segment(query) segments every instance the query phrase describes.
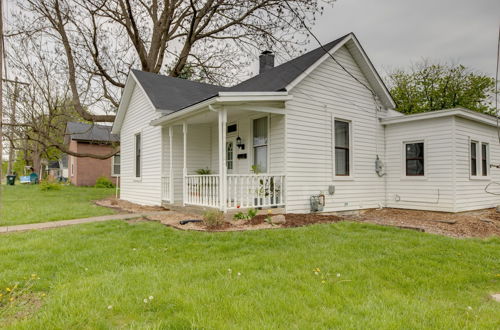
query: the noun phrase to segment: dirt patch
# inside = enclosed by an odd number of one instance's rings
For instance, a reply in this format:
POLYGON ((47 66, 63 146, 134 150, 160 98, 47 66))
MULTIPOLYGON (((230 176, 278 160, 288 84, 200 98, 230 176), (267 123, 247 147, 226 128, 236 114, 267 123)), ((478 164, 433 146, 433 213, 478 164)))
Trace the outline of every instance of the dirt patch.
POLYGON ((414 229, 431 233, 461 238, 466 237, 481 237, 500 236, 500 214, 494 209, 487 209, 483 210, 459 213, 434 212, 428 211, 413 210, 393 209, 388 208, 386 209, 378 209, 368 210, 357 216, 347 216, 343 218, 348 220, 400 227, 410 229, 414 229))
POLYGON ((97 205, 115 209, 123 212, 134 213, 147 212, 164 211, 169 210, 165 208, 160 206, 148 206, 140 205, 119 199, 113 198, 108 198, 100 200, 95 201, 93 202, 97 205))
POLYGON ((27 293, 23 295, 16 298, 16 300, 6 305, 0 305, 0 322, 4 325, 8 325, 16 321, 26 319, 33 316, 42 306, 43 301, 42 300, 43 293, 27 293))

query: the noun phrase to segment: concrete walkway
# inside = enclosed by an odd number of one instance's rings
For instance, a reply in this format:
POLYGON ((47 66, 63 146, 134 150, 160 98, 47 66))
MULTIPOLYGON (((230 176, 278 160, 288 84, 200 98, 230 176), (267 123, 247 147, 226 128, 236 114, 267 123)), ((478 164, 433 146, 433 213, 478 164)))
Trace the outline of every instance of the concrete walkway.
POLYGON ((47 222, 30 224, 26 224, 11 226, 0 226, 0 234, 23 231, 36 230, 48 229, 87 223, 108 221, 113 220, 127 220, 140 218, 146 216, 156 215, 160 215, 170 211, 158 211, 156 212, 128 213, 122 214, 118 214, 85 218, 68 220, 64 220, 47 222))

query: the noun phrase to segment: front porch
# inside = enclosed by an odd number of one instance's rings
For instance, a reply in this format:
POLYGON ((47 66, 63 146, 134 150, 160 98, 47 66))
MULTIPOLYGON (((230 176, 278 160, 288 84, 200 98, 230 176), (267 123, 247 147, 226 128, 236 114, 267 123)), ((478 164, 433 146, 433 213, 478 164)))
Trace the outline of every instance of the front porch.
POLYGON ((284 103, 254 104, 250 105, 246 104, 234 104, 215 107, 209 106, 196 113, 162 124, 162 170, 161 183, 162 203, 168 205, 213 208, 225 211, 241 208, 257 208, 286 207, 285 192, 286 178, 284 172, 284 140, 284 103))

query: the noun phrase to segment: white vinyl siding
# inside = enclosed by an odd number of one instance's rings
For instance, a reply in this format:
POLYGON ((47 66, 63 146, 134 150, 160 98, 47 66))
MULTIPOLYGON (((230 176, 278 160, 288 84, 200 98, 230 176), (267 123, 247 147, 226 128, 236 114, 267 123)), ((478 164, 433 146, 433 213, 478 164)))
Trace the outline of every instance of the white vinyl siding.
MULTIPOLYGON (((385 110, 378 110, 371 93, 352 78, 337 63, 328 58, 289 92, 294 98, 286 103, 286 142, 287 212, 306 213, 310 211, 310 196, 323 192, 326 196, 325 212, 334 211, 375 208, 384 204, 384 178, 379 178, 374 169, 374 163, 377 155, 384 160, 383 127, 379 124, 378 116, 385 116, 385 110), (335 117, 351 122, 352 155, 351 160, 351 176, 346 178, 335 177, 335 167, 333 127, 335 117), (327 195, 329 185, 335 185, 335 195, 327 195)), ((335 54, 335 58, 361 81, 368 85, 367 81, 347 47, 342 47, 335 54)))
MULTIPOLYGON (((485 192, 486 186, 491 182, 500 182, 500 169, 488 167, 491 164, 500 164, 500 147, 497 134, 497 131, 495 127, 460 118, 456 118, 456 131, 455 138, 456 160, 456 211, 459 212, 494 207, 500 203, 500 195, 489 194, 485 192), (471 176, 471 164, 470 147, 471 141, 477 141, 477 176, 471 176), (481 161, 482 155, 481 144, 487 144, 488 153, 487 168, 489 172, 487 176, 482 176, 482 166, 481 161)), ((498 194, 500 194, 500 186, 496 184, 492 184, 488 187, 488 191, 498 194)))
POLYGON ((386 154, 387 206, 395 208, 420 209, 439 211, 454 211, 454 195, 453 164, 454 160, 453 143, 453 117, 446 117, 392 125, 386 126, 386 154), (424 176, 406 176, 406 148, 406 143, 424 143, 424 176))
POLYGON ((120 133, 121 176, 121 184, 120 197, 125 200, 140 204, 149 205, 159 205, 161 201, 161 128, 150 125, 151 120, 158 118, 161 114, 154 110, 140 87, 135 85, 120 133), (141 158, 141 177, 136 179, 135 172, 135 134, 141 132, 141 145, 142 149, 141 158))

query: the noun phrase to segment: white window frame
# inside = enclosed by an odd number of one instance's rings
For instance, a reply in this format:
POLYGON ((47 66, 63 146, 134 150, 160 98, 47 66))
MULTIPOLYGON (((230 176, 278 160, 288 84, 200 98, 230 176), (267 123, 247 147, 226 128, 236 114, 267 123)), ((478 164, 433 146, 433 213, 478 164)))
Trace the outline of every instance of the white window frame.
POLYGON ((134 164, 133 168, 134 172, 133 173, 134 181, 138 182, 142 180, 143 168, 142 163, 143 165, 143 136, 142 131, 141 131, 134 133, 133 144, 133 152, 134 150, 133 157, 133 164, 134 164), (137 163, 136 156, 137 152, 136 147, 137 146, 136 139, 137 136, 140 136, 140 151, 139 172, 140 176, 136 176, 137 172, 137 163))
POLYGON ((111 157, 112 158, 111 165, 111 176, 114 177, 118 177, 121 175, 114 172, 115 166, 115 156, 120 156, 120 174, 121 172, 121 156, 119 152, 111 157))
POLYGON ((353 124, 352 120, 347 119, 338 117, 332 117, 332 157, 333 163, 332 163, 334 178, 334 180, 339 181, 347 181, 354 180, 354 174, 353 172, 354 168, 353 163, 354 165, 353 132, 353 124), (336 168, 336 161, 335 148, 336 144, 335 137, 336 136, 335 131, 335 121, 339 121, 344 122, 348 124, 349 134, 349 176, 341 175, 337 175, 336 168))
POLYGON ((406 140, 402 142, 401 156, 401 179, 410 181, 417 180, 427 180, 429 168, 428 163, 429 165, 428 152, 428 144, 426 138, 419 138, 411 140, 406 140), (424 143, 424 175, 420 176, 414 175, 416 176, 408 176, 406 173, 406 144, 414 144, 416 143, 424 143))
POLYGON ((487 181, 491 180, 491 170, 490 166, 491 162, 490 149, 491 143, 480 138, 474 137, 469 137, 468 144, 468 157, 467 162, 468 160, 469 178, 471 180, 477 180, 481 181, 482 180, 487 181), (476 175, 472 175, 471 160, 472 153, 471 149, 471 145, 473 142, 476 143, 476 169, 477 167, 476 175), (482 145, 486 145, 487 147, 486 162, 487 160, 487 175, 483 176, 482 159, 482 145))
POLYGON ((489 179, 490 177, 490 144, 491 143, 482 141, 480 144, 479 148, 480 150, 480 160, 479 160, 481 171, 481 177, 484 179, 489 179), (485 145, 486 145, 486 174, 485 176, 483 172, 482 161, 482 146, 485 145))
POLYGON ((271 143, 271 117, 269 114, 265 115, 257 115, 249 116, 249 123, 251 135, 250 138, 250 149, 247 151, 250 155, 249 159, 251 168, 254 164, 254 135, 253 124, 254 120, 260 119, 266 117, 267 117, 267 135, 268 133, 267 142, 267 153, 266 157, 267 167, 267 171, 261 173, 263 174, 270 173, 270 166, 271 164, 270 159, 271 151, 270 153, 271 143))

